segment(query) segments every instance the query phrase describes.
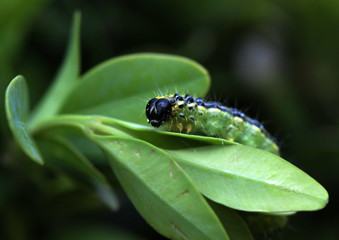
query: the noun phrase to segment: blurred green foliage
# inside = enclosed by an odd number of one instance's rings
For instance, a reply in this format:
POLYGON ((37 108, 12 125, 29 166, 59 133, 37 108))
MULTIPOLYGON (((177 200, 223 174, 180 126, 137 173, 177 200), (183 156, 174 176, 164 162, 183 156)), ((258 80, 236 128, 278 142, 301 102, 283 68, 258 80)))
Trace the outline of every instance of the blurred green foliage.
MULTIPOLYGON (((210 94, 211 99, 227 100, 225 104, 245 109, 248 115, 270 121, 265 125, 280 141, 283 156, 318 180, 328 190, 331 197, 330 203, 324 210, 310 214, 302 213, 290 218, 287 228, 282 235, 286 239, 334 239, 338 234, 337 206, 333 204, 338 197, 337 187, 339 180, 337 174, 339 154, 339 70, 337 66, 339 59, 339 29, 339 2, 334 0, 324 1, 212 1, 132 1, 91 1, 1 0, 0 5, 0 91, 2 96, 10 80, 19 73, 27 77, 33 107, 50 83, 63 55, 72 14, 75 9, 81 10, 83 18, 82 38, 83 72, 107 58, 133 52, 158 52, 178 54, 197 60, 209 70, 213 83, 210 94)), ((60 175, 7 154, 17 147, 9 141, 2 141, 0 164, 0 215, 1 239, 58 239, 56 233, 83 234, 75 231, 89 225, 96 231, 94 222, 110 226, 114 224, 124 229, 123 223, 130 223, 130 219, 125 219, 127 212, 133 220, 133 226, 129 226, 129 230, 149 238, 159 238, 136 214, 127 200, 123 204, 121 213, 110 213, 90 191, 69 180, 67 176, 60 175), (64 211, 65 203, 69 206, 71 211, 64 211)), ((10 139, 5 118, 1 117, 1 139, 10 139)), ((4 116, 2 103, 0 116, 4 116)))

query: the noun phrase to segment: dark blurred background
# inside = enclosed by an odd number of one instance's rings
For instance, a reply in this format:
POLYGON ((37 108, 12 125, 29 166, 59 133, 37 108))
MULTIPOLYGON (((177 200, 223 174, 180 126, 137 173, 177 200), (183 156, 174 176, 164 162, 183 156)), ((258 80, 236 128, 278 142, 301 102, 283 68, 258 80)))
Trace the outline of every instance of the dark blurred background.
MULTIPOLYGON (((282 239, 339 239, 338 199, 339 139, 339 1, 334 0, 322 1, 313 0, 289 1, 224 1, 220 0, 172 1, 131 0, 127 1, 94 1, 4 0, 0 0, 0 87, 2 99, 6 86, 15 75, 22 74, 28 81, 32 107, 37 102, 50 83, 63 57, 68 37, 72 16, 75 10, 82 10, 82 72, 107 59, 124 54, 139 52, 156 52, 182 55, 196 60, 208 69, 213 80, 208 98, 219 101, 242 110, 263 122, 267 128, 280 142, 283 157, 306 172, 322 184, 329 191, 330 201, 326 208, 318 212, 299 213, 291 218, 282 235, 282 239)), ((27 161, 13 161, 7 154, 9 148, 13 148, 6 139, 10 138, 3 111, 3 101, 1 101, 1 137, 3 141, 0 166, 0 239, 92 239, 113 239, 157 239, 161 239, 138 215, 124 195, 122 195, 122 209, 117 213, 111 212, 86 190, 80 189, 71 182, 65 191, 66 176, 61 176, 27 161)))

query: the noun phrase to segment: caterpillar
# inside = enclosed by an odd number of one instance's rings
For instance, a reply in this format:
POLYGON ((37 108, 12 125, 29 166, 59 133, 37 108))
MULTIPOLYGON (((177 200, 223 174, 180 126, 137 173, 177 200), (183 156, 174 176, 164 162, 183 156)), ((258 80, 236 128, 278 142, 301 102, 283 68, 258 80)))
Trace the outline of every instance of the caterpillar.
POLYGON ((185 130, 187 134, 202 135, 222 138, 248 146, 257 148, 279 155, 279 148, 273 139, 260 122, 247 116, 239 110, 221 105, 216 102, 207 102, 200 98, 195 98, 186 93, 185 97, 176 93, 169 95, 156 97, 150 100, 146 106, 146 115, 148 123, 157 128, 167 124, 170 131, 181 132, 185 130))

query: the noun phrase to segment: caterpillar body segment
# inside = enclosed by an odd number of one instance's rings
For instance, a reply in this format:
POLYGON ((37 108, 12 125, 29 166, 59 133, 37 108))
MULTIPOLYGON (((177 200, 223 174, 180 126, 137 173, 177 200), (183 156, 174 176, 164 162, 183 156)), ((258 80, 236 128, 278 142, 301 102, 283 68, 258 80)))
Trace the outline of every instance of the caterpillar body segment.
POLYGON ((202 135, 222 138, 248 146, 257 148, 279 155, 279 149, 277 145, 272 139, 261 123, 254 119, 247 117, 245 114, 234 108, 229 108, 225 106, 221 105, 216 102, 206 102, 201 98, 195 98, 187 94, 184 97, 176 93, 170 95, 157 97, 150 100, 146 107, 146 114, 148 122, 155 127, 167 125, 170 131, 188 133, 196 135, 202 135))

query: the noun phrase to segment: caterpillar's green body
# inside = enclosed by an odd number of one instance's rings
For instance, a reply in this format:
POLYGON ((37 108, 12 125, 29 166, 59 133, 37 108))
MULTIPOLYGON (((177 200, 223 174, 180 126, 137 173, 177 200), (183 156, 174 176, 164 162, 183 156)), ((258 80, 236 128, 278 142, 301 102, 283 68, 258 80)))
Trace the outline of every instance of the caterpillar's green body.
POLYGON ((237 142, 249 146, 257 148, 279 155, 279 149, 277 145, 271 138, 268 133, 258 121, 250 118, 236 109, 226 107, 214 102, 206 102, 199 98, 194 98, 187 94, 183 96, 176 94, 157 97, 149 101, 146 107, 146 115, 148 120, 153 126, 157 127, 167 124, 170 131, 181 132, 184 130, 188 133, 199 135, 203 135, 223 138, 228 140, 237 142))

